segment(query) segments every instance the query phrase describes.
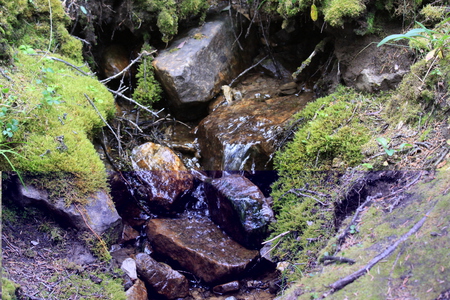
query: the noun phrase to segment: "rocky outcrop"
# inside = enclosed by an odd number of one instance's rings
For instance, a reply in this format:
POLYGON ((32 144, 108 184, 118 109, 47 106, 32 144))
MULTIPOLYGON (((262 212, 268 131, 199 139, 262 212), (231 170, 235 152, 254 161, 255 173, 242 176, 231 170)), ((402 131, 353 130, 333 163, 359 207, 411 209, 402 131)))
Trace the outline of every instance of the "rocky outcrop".
POLYGON ((217 226, 208 219, 199 217, 190 219, 153 219, 149 220, 146 231, 149 239, 155 251, 176 261, 184 268, 208 283, 215 282, 220 283, 237 277, 245 271, 258 255, 257 251, 249 250, 243 247, 224 234, 217 226))
POLYGON ((111 198, 105 191, 99 191, 87 198, 87 204, 73 204, 67 205, 65 199, 59 198, 51 200, 47 191, 38 189, 34 186, 30 185, 25 186, 18 184, 17 194, 14 198, 20 205, 25 207, 30 205, 43 207, 53 214, 65 225, 72 226, 80 230, 89 231, 93 230, 96 234, 100 235, 107 232, 113 240, 119 238, 122 232, 122 220, 115 208, 111 198))
POLYGON ((215 179, 205 185, 205 187, 210 215, 212 220, 222 228, 233 239, 246 247, 256 249, 261 247, 261 242, 266 238, 269 223, 274 219, 273 213, 266 199, 260 189, 249 180, 241 175, 230 175, 221 178, 215 179))
MULTIPOLYGON (((103 72, 106 77, 110 77, 116 75, 128 66, 130 62, 129 58, 130 54, 127 51, 124 46, 117 44, 113 44, 105 48, 102 59, 103 72)), ((129 76, 126 72, 124 75, 129 76)))
POLYGON ((281 138, 280 131, 287 121, 309 101, 313 98, 311 93, 278 97, 268 94, 264 90, 250 91, 243 90, 244 100, 234 102, 230 105, 218 107, 207 117, 201 121, 197 128, 198 140, 201 152, 203 166, 205 170, 266 170, 271 168, 271 156, 275 149, 275 145, 281 138))
POLYGON ((168 95, 167 99, 176 117, 183 120, 191 120, 196 119, 204 115, 205 103, 212 99, 220 90, 222 85, 227 84, 251 63, 251 59, 255 46, 247 42, 244 46, 244 50, 240 50, 228 15, 222 15, 215 19, 204 23, 201 27, 193 29, 184 36, 174 41, 170 47, 160 53, 154 60, 155 73, 168 95))
POLYGON ((189 291, 189 283, 185 276, 174 270, 167 265, 156 261, 147 254, 143 253, 136 254, 136 263, 138 272, 144 281, 153 288, 156 293, 163 296, 168 299, 173 299, 186 297, 189 291))
POLYGON ((187 170, 180 159, 173 151, 166 147, 149 142, 133 149, 131 157, 132 164, 135 171, 134 174, 138 179, 140 183, 138 187, 140 196, 146 198, 149 207, 162 212, 170 212, 181 206, 181 197, 193 187, 194 176, 187 170))

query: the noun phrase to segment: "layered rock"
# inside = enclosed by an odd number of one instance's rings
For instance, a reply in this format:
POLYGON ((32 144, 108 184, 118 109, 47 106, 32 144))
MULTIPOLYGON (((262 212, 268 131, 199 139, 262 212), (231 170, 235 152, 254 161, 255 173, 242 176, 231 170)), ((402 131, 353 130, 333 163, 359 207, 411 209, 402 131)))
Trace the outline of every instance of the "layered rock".
POLYGON ((153 288, 156 293, 163 296, 168 299, 173 299, 186 297, 189 291, 189 283, 185 276, 174 270, 167 265, 156 261, 147 254, 143 253, 136 254, 137 271, 144 281, 153 288))
POLYGON ((281 138, 280 131, 287 121, 313 97, 311 93, 281 97, 274 97, 261 91, 256 92, 244 91, 244 100, 235 102, 227 106, 220 106, 204 119, 200 123, 197 128, 198 140, 202 158, 202 164, 205 170, 265 170, 271 168, 271 155, 275 150, 275 146, 281 138))
POLYGON ((139 180, 139 190, 140 196, 145 198, 150 207, 162 212, 170 212, 181 206, 180 201, 183 195, 193 187, 194 178, 191 173, 187 170, 178 156, 169 148, 149 142, 133 149, 131 157, 133 168, 135 170, 134 174, 139 180))
POLYGON ((217 226, 208 219, 199 217, 190 219, 153 219, 149 220, 146 231, 149 239, 155 251, 176 261, 184 268, 203 280, 208 283, 215 282, 226 282, 227 280, 234 279, 245 271, 258 255, 258 251, 249 250, 243 247, 224 234, 217 226))
POLYGON ((99 191, 87 198, 86 204, 71 204, 67 205, 67 201, 64 198, 50 199, 48 191, 39 189, 32 185, 25 186, 18 184, 17 194, 13 197, 20 205, 25 207, 30 205, 42 207, 48 210, 57 217, 60 221, 66 225, 77 228, 78 230, 89 231, 93 230, 96 234, 101 235, 107 231, 112 240, 119 238, 122 232, 122 220, 116 210, 113 202, 109 194, 104 191, 99 191))
POLYGON ((266 199, 260 189, 249 180, 241 175, 231 175, 215 179, 205 185, 205 187, 210 215, 212 220, 222 228, 233 239, 246 247, 255 249, 261 247, 261 243, 267 235, 268 226, 274 217, 271 209, 266 199))
POLYGON ((251 63, 251 59, 255 46, 250 43, 245 44, 244 50, 240 50, 229 17, 223 15, 205 23, 201 27, 193 29, 184 36, 173 41, 172 45, 158 55, 153 62, 155 73, 168 95, 168 100, 173 112, 178 119, 189 120, 197 119, 204 114, 205 103, 212 99, 220 90, 222 85, 227 84, 251 63))

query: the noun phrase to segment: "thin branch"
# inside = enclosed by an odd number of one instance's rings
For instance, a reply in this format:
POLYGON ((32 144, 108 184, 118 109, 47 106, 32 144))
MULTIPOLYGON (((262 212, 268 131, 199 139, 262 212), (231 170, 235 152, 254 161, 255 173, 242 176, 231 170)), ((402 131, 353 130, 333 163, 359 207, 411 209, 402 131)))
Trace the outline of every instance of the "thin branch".
POLYGON ((269 56, 267 55, 255 64, 248 68, 242 72, 235 78, 233 79, 229 85, 231 88, 233 84, 241 77, 249 71, 257 66, 269 56))
POLYGON ((332 262, 341 262, 350 264, 354 264, 355 262, 355 260, 344 257, 332 256, 324 256, 319 259, 319 260, 321 263, 328 264, 332 262))
POLYGON ((99 81, 104 84, 114 79, 119 77, 123 74, 127 72, 131 67, 132 66, 142 58, 142 56, 148 56, 158 51, 156 50, 154 50, 150 52, 146 51, 143 51, 139 54, 137 58, 133 60, 130 64, 121 71, 118 73, 112 76, 102 80, 99 81))
POLYGON ((115 137, 118 143, 119 154, 120 153, 122 153, 121 144, 120 138, 109 124, 103 117, 100 112, 92 101, 87 94, 83 94, 92 106, 101 119, 107 127, 108 127, 115 137))
POLYGON ((151 110, 139 103, 134 100, 133 99, 126 96, 120 92, 116 91, 113 90, 108 88, 108 92, 109 91, 115 95, 120 97, 136 105, 141 108, 157 117, 159 117, 159 113, 160 113, 165 109, 162 109, 159 111, 155 113, 155 112, 151 110))
POLYGON ((2 68, 0 68, 0 72, 2 76, 4 76, 7 80, 11 81, 12 79, 4 72, 2 68))
POLYGON ((318 53, 323 51, 324 50, 324 46, 327 44, 330 39, 329 38, 325 38, 320 42, 318 43, 313 51, 307 59, 303 61, 300 67, 298 67, 297 71, 295 71, 292 75, 292 76, 295 80, 299 74, 311 63, 312 58, 318 53))
POLYGON ((346 286, 360 277, 368 273, 371 268, 380 261, 386 258, 395 251, 398 246, 403 242, 407 240, 410 236, 418 231, 422 226, 425 222, 429 215, 433 209, 433 208, 428 211, 424 217, 420 220, 405 234, 397 240, 394 244, 389 247, 384 251, 372 259, 367 265, 355 272, 343 278, 336 281, 329 286, 331 289, 322 295, 321 299, 325 298, 330 295, 346 286))
POLYGON ((286 194, 290 193, 294 194, 299 197, 307 197, 311 198, 317 202, 324 206, 328 206, 330 204, 321 201, 315 197, 304 193, 308 193, 316 195, 322 197, 329 197, 329 195, 314 191, 305 189, 297 188, 293 188, 283 194, 280 198, 284 197, 286 194))
POLYGON ((285 232, 284 232, 269 240, 263 242, 260 244, 264 244, 263 245, 271 242, 277 239, 290 233, 292 231, 287 231, 285 232))

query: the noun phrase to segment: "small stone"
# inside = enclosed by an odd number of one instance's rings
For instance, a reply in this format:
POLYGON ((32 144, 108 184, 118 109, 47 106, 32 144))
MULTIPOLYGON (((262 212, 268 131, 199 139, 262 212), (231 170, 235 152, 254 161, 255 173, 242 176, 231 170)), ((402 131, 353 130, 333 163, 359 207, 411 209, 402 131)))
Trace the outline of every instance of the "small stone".
POLYGON ((238 281, 233 281, 224 284, 218 285, 213 287, 213 291, 214 293, 222 295, 227 293, 234 292, 239 290, 240 286, 238 281))
POLYGON ((135 260, 131 258, 126 258, 122 263, 121 268, 132 280, 136 280, 137 279, 136 264, 135 260))
POLYGON ((100 278, 96 276, 91 274, 90 277, 91 281, 95 283, 95 284, 99 284, 102 283, 103 280, 100 278))

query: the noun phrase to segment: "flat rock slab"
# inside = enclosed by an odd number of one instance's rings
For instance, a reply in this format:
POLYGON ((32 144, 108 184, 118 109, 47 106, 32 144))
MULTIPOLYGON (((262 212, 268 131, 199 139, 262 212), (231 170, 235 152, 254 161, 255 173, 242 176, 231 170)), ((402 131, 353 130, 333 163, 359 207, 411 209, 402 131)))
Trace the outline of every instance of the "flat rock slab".
POLYGON ((222 232, 213 222, 206 218, 200 218, 188 219, 151 219, 147 224, 147 234, 155 251, 176 261, 184 268, 208 283, 215 282, 215 283, 226 282, 231 279, 235 279, 248 268, 258 255, 258 251, 250 250, 243 247, 222 232))

